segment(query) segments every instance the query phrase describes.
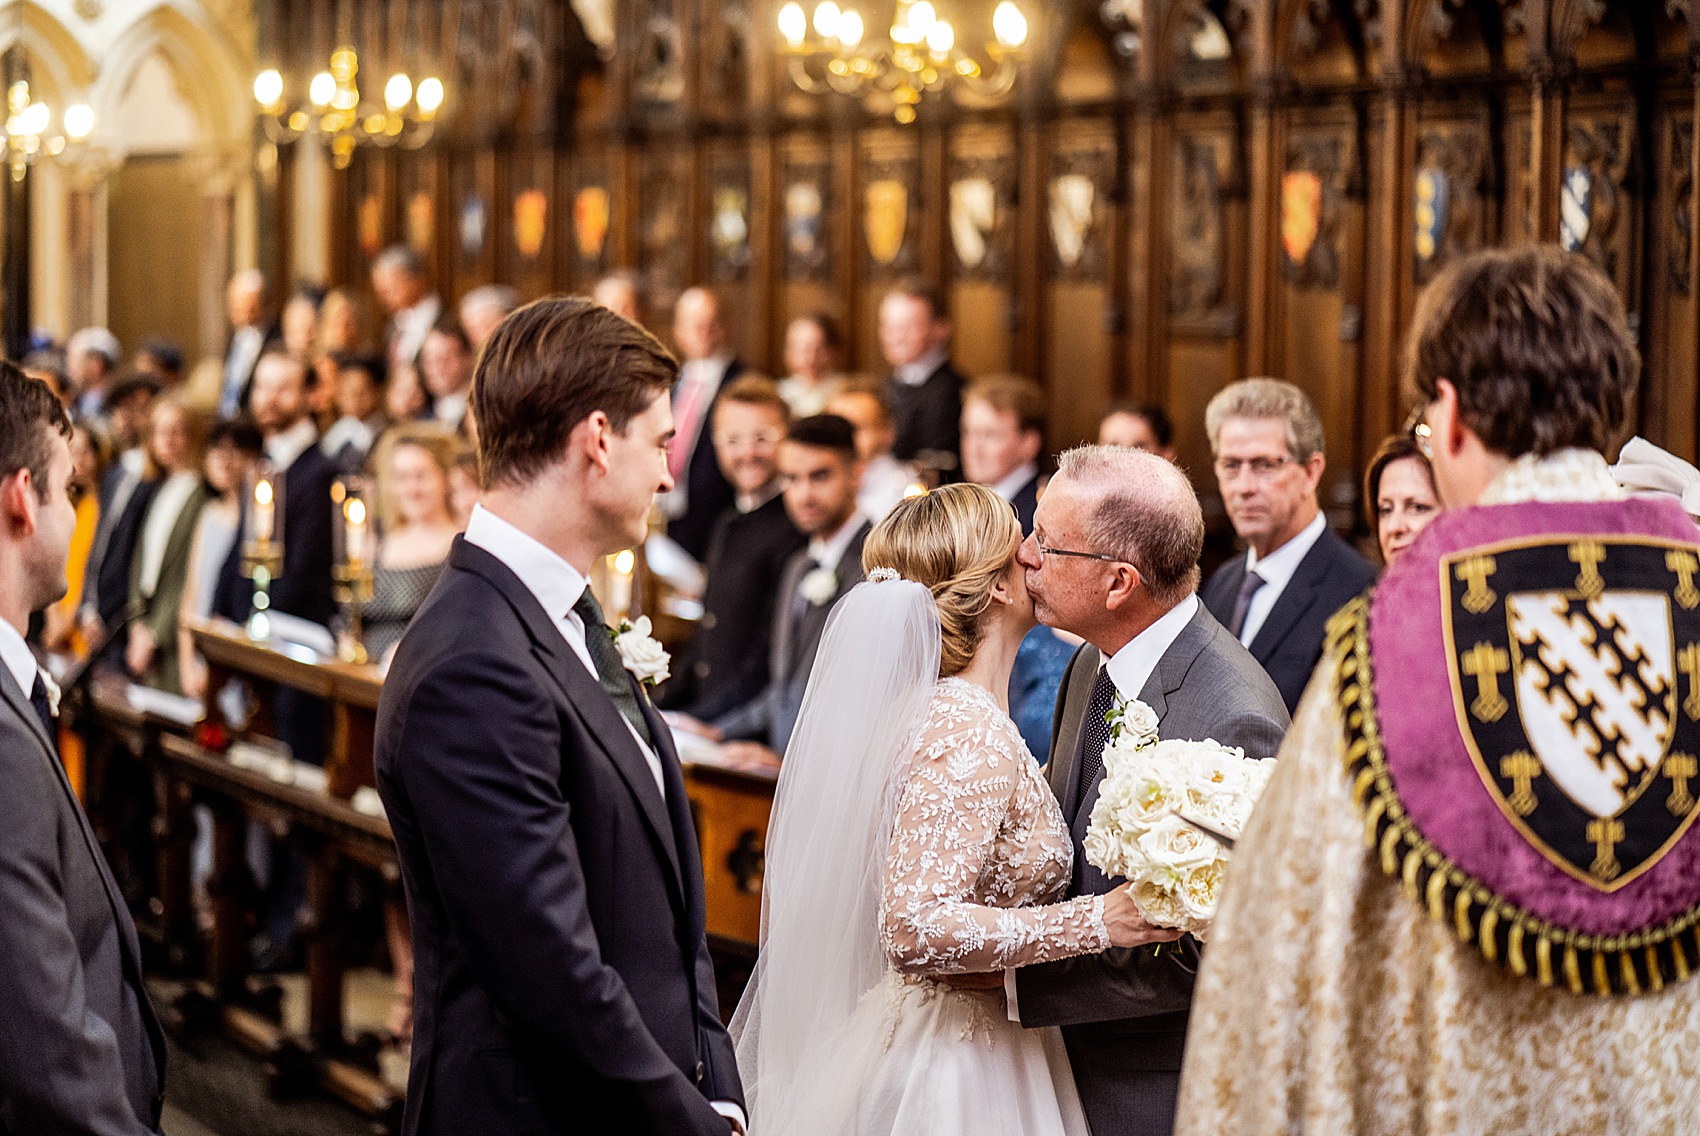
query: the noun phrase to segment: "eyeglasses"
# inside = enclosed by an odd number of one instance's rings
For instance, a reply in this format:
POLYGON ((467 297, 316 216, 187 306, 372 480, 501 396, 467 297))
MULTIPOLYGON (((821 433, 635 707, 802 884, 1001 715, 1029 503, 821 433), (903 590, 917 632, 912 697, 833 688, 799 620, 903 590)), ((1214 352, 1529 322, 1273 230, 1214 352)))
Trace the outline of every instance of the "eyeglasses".
POLYGON ((1432 430, 1426 421, 1427 404, 1414 408, 1402 430, 1412 438, 1422 456, 1429 461, 1433 461, 1432 438, 1432 430))
POLYGON ((1243 472, 1248 472, 1255 481, 1266 481, 1273 477, 1287 464, 1298 464, 1296 459, 1288 454, 1276 457, 1260 457, 1248 459, 1217 459, 1214 464, 1214 470, 1221 481, 1234 481, 1243 472))
POLYGON ((731 449, 754 445, 766 447, 777 446, 783 439, 783 433, 766 431, 749 434, 716 434, 713 440, 717 449, 731 449))
POLYGON ((1057 556, 1096 560, 1111 563, 1126 563, 1122 558, 1106 554, 1092 552, 1052 548, 1035 541, 1035 546, 1040 554, 1041 564, 1045 556, 1057 556))

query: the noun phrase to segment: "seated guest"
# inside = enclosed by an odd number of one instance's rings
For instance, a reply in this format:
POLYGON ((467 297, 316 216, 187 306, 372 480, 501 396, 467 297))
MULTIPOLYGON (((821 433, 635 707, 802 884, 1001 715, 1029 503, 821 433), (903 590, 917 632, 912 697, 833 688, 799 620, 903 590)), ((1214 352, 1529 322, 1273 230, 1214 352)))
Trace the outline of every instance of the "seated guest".
POLYGON ((210 616, 221 569, 238 541, 242 514, 242 492, 248 476, 264 451, 260 431, 247 419, 223 420, 213 425, 208 437, 202 475, 209 496, 200 514, 190 548, 187 573, 180 605, 177 649, 181 692, 197 699, 206 696, 207 669, 186 629, 187 620, 210 616))
POLYGON ((641 314, 643 303, 642 291, 637 275, 630 271, 618 271, 605 276, 594 285, 591 295, 593 301, 628 320, 641 325, 641 314))
POLYGON ((76 525, 72 535, 67 564, 67 593, 45 610, 42 644, 47 650, 67 653, 77 658, 85 657, 88 644, 77 624, 77 612, 81 604, 88 565, 100 518, 99 487, 110 458, 109 445, 104 435, 86 422, 73 425, 70 443, 72 466, 70 489, 76 510, 76 525))
POLYGON ((144 437, 152 400, 159 388, 152 376, 134 376, 115 385, 112 391, 112 412, 109 423, 112 445, 119 455, 104 474, 99 496, 100 519, 85 575, 85 585, 79 620, 84 634, 90 641, 101 640, 121 627, 129 596, 132 560, 142 521, 159 481, 148 477, 144 437))
POLYGON ((458 530, 464 531, 471 518, 472 512, 482 497, 482 487, 480 483, 478 457, 475 449, 468 448, 461 451, 449 472, 450 492, 450 508, 458 530))
POLYGON ((841 362, 843 350, 842 337, 835 321, 825 313, 815 312, 793 319, 787 328, 784 347, 784 363, 790 375, 779 383, 779 390, 794 417, 807 417, 822 413, 836 386, 835 373, 841 362))
POLYGON ((66 370, 74 395, 74 416, 82 418, 102 418, 109 412, 108 387, 114 378, 122 355, 119 341, 108 329, 101 327, 85 327, 72 334, 66 345, 66 370))
POLYGON ((279 323, 283 350, 302 359, 312 359, 318 354, 319 314, 324 295, 322 289, 309 285, 302 285, 292 294, 280 314, 279 323))
POLYGON ((374 566, 373 599, 362 608, 362 640, 371 661, 386 660, 438 577, 456 535, 461 531, 451 512, 449 475, 466 443, 434 424, 409 424, 387 434, 375 456, 378 486, 378 514, 381 537, 374 566))
POLYGON ((431 405, 426 391, 420 380, 417 368, 407 363, 395 368, 386 368, 386 379, 383 404, 386 415, 392 424, 419 420, 427 416, 427 412, 431 405))
POLYGON ((1201 595, 1210 612, 1247 647, 1276 683, 1291 714, 1321 655, 1327 619, 1374 580, 1375 568, 1329 529, 1317 503, 1317 491, 1325 466, 1323 425, 1308 397, 1294 385, 1263 377, 1231 384, 1212 398, 1206 409, 1206 424, 1223 502, 1237 535, 1250 546, 1246 556, 1230 559, 1211 578, 1201 595))
POLYGON ((491 284, 472 289, 463 297, 458 306, 457 313, 475 354, 480 351, 490 335, 501 322, 521 305, 520 293, 509 285, 491 284))
POLYGON ((340 473, 354 473, 363 467, 377 440, 389 423, 383 407, 384 393, 381 358, 374 356, 334 356, 337 418, 321 438, 320 447, 340 473))
POLYGON ((734 506, 721 516, 709 543, 702 623, 670 682, 661 691, 660 705, 708 722, 757 696, 767 685, 775 600, 786 563, 808 541, 787 516, 778 474, 777 455, 789 423, 788 407, 776 387, 768 380, 750 377, 737 380, 721 394, 713 419, 716 453, 736 495, 734 506))
POLYGON ((827 412, 849 420, 854 427, 857 452, 863 471, 858 492, 858 510, 875 525, 893 510, 900 501, 913 492, 920 492, 919 473, 911 466, 896 459, 891 450, 895 433, 883 381, 858 379, 844 382, 828 401, 827 412))
POLYGON ((336 377, 342 358, 372 355, 374 350, 367 305, 359 295, 349 290, 338 288, 328 292, 320 306, 318 335, 312 358, 318 384, 332 391, 337 391, 336 377))
POLYGON ((168 339, 155 337, 147 340, 137 349, 132 361, 133 370, 138 373, 151 375, 158 379, 164 389, 170 389, 180 386, 185 378, 183 353, 176 343, 168 339))
POLYGON ((816 653, 832 607, 862 579, 861 548, 872 526, 857 510, 856 497, 860 471, 851 423, 834 415, 823 415, 794 422, 779 451, 778 464, 786 510, 793 523, 809 541, 788 560, 776 592, 768 686, 753 699, 721 716, 706 728, 684 723, 714 739, 750 745, 728 744, 726 754, 736 760, 774 762, 782 755, 794 729, 816 653))
POLYGON ((1431 464, 1421 451, 1415 438, 1408 433, 1391 436, 1385 440, 1372 457, 1365 473, 1364 501, 1367 518, 1375 531, 1383 563, 1388 564, 1440 513, 1440 505, 1431 464))
POLYGON ((680 376, 672 399, 675 433, 669 448, 669 471, 675 487, 660 497, 659 504, 668 518, 667 536, 699 563, 706 555, 709 536, 718 517, 732 503, 733 493, 715 454, 710 420, 719 391, 738 377, 744 369, 730 349, 729 336, 717 296, 708 288, 692 287, 682 293, 675 307, 674 336, 681 357, 680 376))
POLYGON ((972 384, 964 398, 962 416, 962 467, 965 478, 993 489, 1014 507, 1024 536, 1031 532, 1039 487, 1038 459, 1043 449, 1046 420, 1044 391, 1030 380, 1014 376, 995 376, 972 384))
POLYGON ((420 350, 417 370, 431 401, 431 413, 437 423, 451 431, 465 433, 468 401, 473 375, 474 354, 466 332, 455 319, 447 318, 438 321, 427 334, 420 350))
POLYGON ((961 394, 966 381, 949 360, 949 347, 952 330, 940 289, 917 279, 903 283, 886 295, 880 304, 878 320, 880 345, 891 370, 887 392, 896 433, 892 451, 900 461, 912 462, 942 480, 955 480, 959 477, 961 394))
POLYGON ((150 686, 180 694, 181 690, 177 637, 180 605, 190 569, 190 548, 200 514, 210 496, 202 476, 203 454, 209 423, 177 398, 167 395, 154 404, 148 444, 148 474, 160 482, 141 524, 130 584, 125 664, 130 676, 150 686))
POLYGON ((1173 425, 1167 413, 1159 406, 1152 404, 1121 403, 1110 407, 1099 423, 1098 444, 1122 446, 1156 454, 1170 461, 1175 461, 1176 453, 1173 443, 1173 425))

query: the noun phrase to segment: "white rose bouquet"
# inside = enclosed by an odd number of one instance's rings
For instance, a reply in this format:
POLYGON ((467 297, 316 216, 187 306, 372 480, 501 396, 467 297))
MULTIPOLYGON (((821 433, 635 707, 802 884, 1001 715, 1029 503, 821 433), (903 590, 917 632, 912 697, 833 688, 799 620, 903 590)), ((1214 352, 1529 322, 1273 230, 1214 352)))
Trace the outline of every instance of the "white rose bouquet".
POLYGON ((1273 761, 1248 760, 1242 752, 1213 741, 1158 740, 1154 712, 1137 700, 1111 711, 1112 736, 1103 753, 1105 776, 1083 843, 1087 860, 1109 876, 1128 879, 1135 904, 1152 924, 1202 934, 1212 919, 1229 858, 1229 848, 1182 817, 1191 817, 1228 837, 1237 838, 1275 767, 1273 761))

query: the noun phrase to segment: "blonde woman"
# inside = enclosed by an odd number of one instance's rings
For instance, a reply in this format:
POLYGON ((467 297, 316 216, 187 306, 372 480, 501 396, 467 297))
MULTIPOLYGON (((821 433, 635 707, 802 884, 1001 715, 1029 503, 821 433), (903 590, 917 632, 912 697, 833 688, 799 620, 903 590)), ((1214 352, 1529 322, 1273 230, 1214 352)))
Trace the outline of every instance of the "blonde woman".
POLYGON ((400 426, 386 433, 377 447, 374 464, 378 472, 378 510, 381 537, 375 566, 374 597, 363 609, 363 642, 373 661, 384 659, 399 641, 408 623, 435 583, 460 528, 451 510, 450 473, 466 443, 435 424, 418 423, 400 426))
POLYGON ((1125 889, 1064 901, 1074 855, 1058 804, 1007 713, 1007 690, 1017 646, 1036 622, 1016 553, 1022 537, 1012 509, 989 488, 955 484, 898 505, 867 539, 863 559, 870 576, 833 613, 778 784, 767 848, 762 954, 732 1027, 755 1135, 803 1132, 821 1136, 1085 1136, 1087 1125, 1057 1030, 1028 1030, 1009 1020, 1001 994, 1003 969, 1175 938, 1141 919, 1125 889))

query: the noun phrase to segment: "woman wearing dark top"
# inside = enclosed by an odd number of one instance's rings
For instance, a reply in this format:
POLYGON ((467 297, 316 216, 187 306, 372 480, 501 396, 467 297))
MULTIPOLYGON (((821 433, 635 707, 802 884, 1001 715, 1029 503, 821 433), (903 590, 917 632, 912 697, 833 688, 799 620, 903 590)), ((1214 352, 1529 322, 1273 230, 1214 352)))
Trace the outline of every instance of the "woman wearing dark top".
POLYGON ((201 468, 209 419, 169 395, 154 403, 145 446, 148 476, 162 479, 142 521, 132 569, 125 663, 130 675, 149 685, 176 693, 182 693, 177 634, 180 608, 190 572, 190 552, 199 517, 210 496, 201 468))
POLYGON ((375 564, 373 599, 362 607, 362 641, 371 660, 386 660, 434 584, 458 532, 450 507, 449 473, 464 442, 432 424, 407 424, 390 431, 380 443, 376 464, 378 472, 378 503, 381 537, 375 564))

